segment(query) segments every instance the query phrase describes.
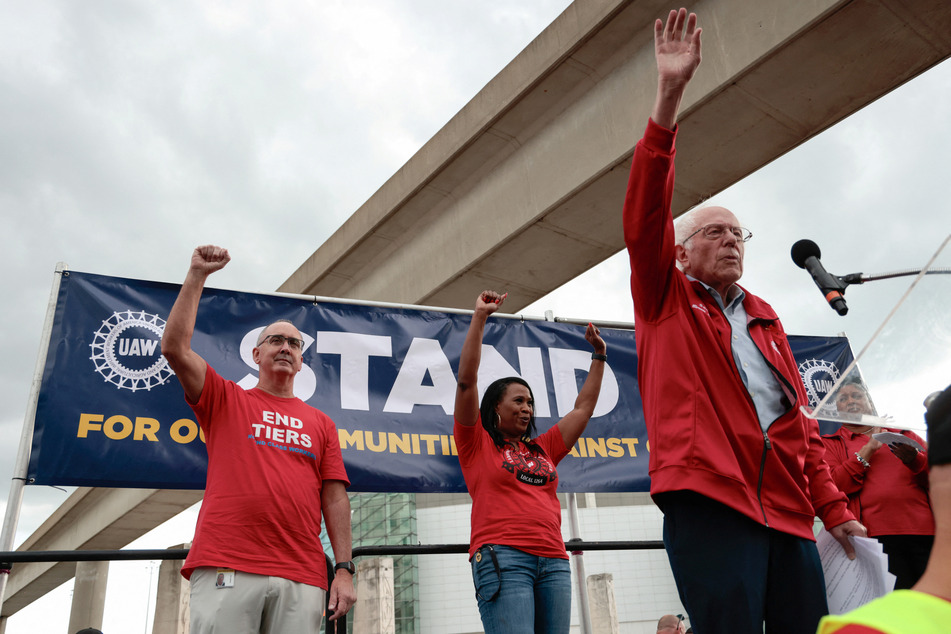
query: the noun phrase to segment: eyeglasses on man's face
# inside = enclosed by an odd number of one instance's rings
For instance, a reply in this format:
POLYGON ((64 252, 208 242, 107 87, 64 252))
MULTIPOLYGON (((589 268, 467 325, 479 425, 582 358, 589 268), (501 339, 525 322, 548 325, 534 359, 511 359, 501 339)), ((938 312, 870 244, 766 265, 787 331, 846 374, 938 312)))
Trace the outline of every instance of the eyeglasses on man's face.
POLYGON ((262 341, 267 343, 272 346, 281 347, 286 342, 293 349, 298 350, 302 350, 304 344, 303 340, 298 338, 285 336, 280 334, 272 334, 265 337, 262 341))
POLYGON ((711 240, 716 240, 721 238, 728 233, 732 233, 736 240, 742 242, 748 242, 753 234, 746 228, 719 223, 713 223, 702 226, 681 242, 684 244, 691 238, 701 232, 705 238, 711 240))

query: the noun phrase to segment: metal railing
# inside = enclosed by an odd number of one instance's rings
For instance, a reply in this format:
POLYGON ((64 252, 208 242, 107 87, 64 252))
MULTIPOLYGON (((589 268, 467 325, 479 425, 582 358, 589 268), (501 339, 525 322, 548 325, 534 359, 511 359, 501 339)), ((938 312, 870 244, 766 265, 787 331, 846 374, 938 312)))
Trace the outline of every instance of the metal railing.
MULTIPOLYGON (((0 572, 11 570, 12 563, 45 562, 157 560, 171 560, 184 559, 188 553, 188 549, 149 549, 121 550, 63 550, 41 551, 14 551, 0 552, 0 572)), ((395 545, 359 546, 352 549, 353 558, 372 556, 440 554, 462 554, 468 552, 469 544, 445 544, 441 545, 395 545)), ((565 543, 567 552, 574 552, 616 550, 649 550, 664 549, 663 542, 659 540, 635 541, 594 541, 570 540, 565 543)))
MULTIPOLYGON (((0 552, 0 573, 9 574, 15 563, 102 561, 165 560, 184 560, 190 549, 82 550, 20 551, 0 552)), ((469 548, 468 544, 419 545, 394 545, 360 546, 352 548, 352 558, 376 556, 423 555, 436 554, 466 554, 469 548)), ((565 542, 566 551, 573 554, 588 551, 627 550, 656 550, 665 548, 661 540, 634 541, 586 541, 574 539, 565 542)), ((325 621, 325 634, 347 634, 347 615, 335 621, 325 621)), ((327 557, 328 579, 332 579, 334 575, 332 563, 327 557)))

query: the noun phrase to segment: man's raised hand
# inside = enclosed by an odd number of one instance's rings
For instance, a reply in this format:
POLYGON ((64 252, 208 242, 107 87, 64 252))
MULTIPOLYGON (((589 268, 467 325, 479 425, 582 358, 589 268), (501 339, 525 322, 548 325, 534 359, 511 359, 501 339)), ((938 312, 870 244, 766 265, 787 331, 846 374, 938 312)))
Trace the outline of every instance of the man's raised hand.
POLYGON ((231 259, 227 249, 212 245, 204 245, 196 248, 192 254, 191 263, 191 268, 197 272, 208 275, 223 268, 231 259))
POLYGON ((683 86, 692 78, 701 61, 701 29, 697 27, 698 18, 693 12, 688 15, 686 9, 682 8, 678 11, 672 9, 665 25, 659 18, 655 23, 655 54, 660 82, 675 82, 683 86))

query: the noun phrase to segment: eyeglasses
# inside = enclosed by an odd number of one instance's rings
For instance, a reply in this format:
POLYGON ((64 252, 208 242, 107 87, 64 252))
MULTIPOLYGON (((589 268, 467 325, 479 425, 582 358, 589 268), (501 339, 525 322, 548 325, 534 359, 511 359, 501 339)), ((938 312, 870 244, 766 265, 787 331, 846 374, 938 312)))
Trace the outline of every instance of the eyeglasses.
POLYGON ((681 244, 685 244, 691 238, 699 233, 703 233, 704 237, 710 240, 716 240, 722 238, 726 232, 731 232, 738 242, 746 242, 751 239, 752 233, 746 228, 717 223, 713 223, 704 226, 694 232, 684 239, 681 244))
POLYGON ((286 341, 291 349, 300 350, 303 348, 304 342, 302 339, 276 334, 272 334, 265 337, 262 341, 274 346, 281 347, 286 341))

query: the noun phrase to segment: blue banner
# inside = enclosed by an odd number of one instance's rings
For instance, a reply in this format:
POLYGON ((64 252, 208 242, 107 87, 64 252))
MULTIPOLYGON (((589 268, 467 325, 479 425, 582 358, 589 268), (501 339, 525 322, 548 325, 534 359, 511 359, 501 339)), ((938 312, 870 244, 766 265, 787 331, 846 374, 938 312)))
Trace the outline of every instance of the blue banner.
MULTIPOLYGON (((452 415, 458 360, 470 316, 435 311, 360 305, 208 289, 202 295, 192 346, 218 373, 248 389, 258 382, 251 351, 263 327, 279 318, 292 320, 305 338, 304 365, 295 382, 295 395, 334 419, 353 491, 465 492, 452 435, 452 415)), ((160 338, 180 286, 75 272, 63 272, 38 403, 28 477, 36 484, 118 487, 203 489, 207 454, 194 415, 185 402, 180 384, 161 355, 160 338)), ((584 435, 559 467, 559 491, 648 491, 648 447, 636 377, 637 367, 633 330, 602 329, 609 357, 599 403, 584 435)), ((484 389, 493 379, 516 374, 529 381, 535 395, 539 434, 552 426, 572 407, 591 360, 582 325, 492 317, 486 326, 479 384, 484 389)), ((846 338, 790 337, 810 394, 820 398, 853 358, 846 338)))

